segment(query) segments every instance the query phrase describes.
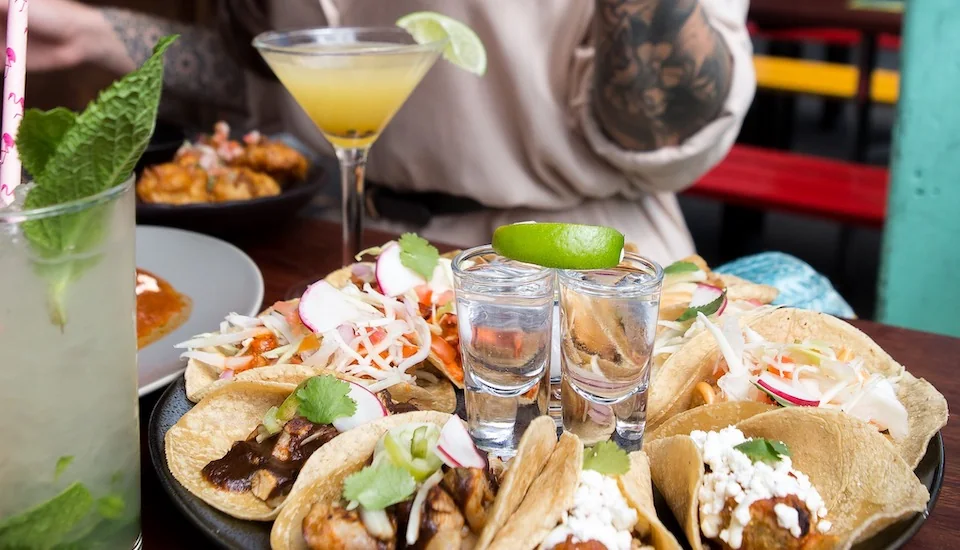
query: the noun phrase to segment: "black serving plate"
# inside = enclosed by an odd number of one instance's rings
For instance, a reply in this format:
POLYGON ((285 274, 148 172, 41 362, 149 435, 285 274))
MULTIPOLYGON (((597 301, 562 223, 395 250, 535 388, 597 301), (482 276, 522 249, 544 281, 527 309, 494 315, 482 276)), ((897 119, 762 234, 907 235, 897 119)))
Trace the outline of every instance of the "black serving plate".
MULTIPOLYGON (((272 138, 282 140, 305 155, 311 164, 305 180, 284 185, 279 195, 248 200, 177 205, 145 203, 138 200, 136 207, 136 220, 138 224, 166 226, 195 231, 220 237, 230 240, 234 237, 245 234, 264 234, 295 218, 297 213, 308 205, 314 197, 325 185, 326 171, 320 158, 291 136, 281 135, 272 138)), ((150 162, 140 164, 151 165, 170 161, 183 141, 182 135, 171 129, 166 129, 167 135, 154 138, 143 158, 150 157, 150 162), (181 136, 177 142, 176 135, 181 136)))
MULTIPOLYGON (((272 523, 239 520, 212 508, 186 490, 173 476, 167 466, 164 441, 164 435, 193 405, 186 396, 183 376, 170 385, 158 401, 151 415, 148 435, 151 460, 165 489, 183 513, 213 541, 223 548, 250 550, 268 549, 272 523)), ((929 491, 930 497, 925 511, 888 527, 873 537, 854 546, 855 550, 883 550, 900 548, 910 540, 921 527, 935 506, 943 483, 945 458, 942 436, 939 432, 930 442, 926 453, 914 472, 929 491)), ((654 488, 655 504, 659 518, 685 548, 689 548, 682 530, 659 492, 654 488)), ((458 413, 463 416, 462 392, 458 390, 458 413)))

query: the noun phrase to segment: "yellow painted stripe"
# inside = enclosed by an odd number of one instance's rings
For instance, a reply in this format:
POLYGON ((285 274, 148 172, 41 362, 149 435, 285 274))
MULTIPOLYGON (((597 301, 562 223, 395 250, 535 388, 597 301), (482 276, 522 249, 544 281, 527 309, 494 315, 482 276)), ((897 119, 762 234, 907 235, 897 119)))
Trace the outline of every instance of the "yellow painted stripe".
MULTIPOLYGON (((858 69, 850 65, 770 56, 756 55, 754 58, 758 87, 797 93, 852 99, 856 97, 857 89, 858 69)), ((898 98, 899 82, 899 72, 886 69, 875 69, 871 79, 871 97, 873 101, 886 104, 895 104, 898 98)))

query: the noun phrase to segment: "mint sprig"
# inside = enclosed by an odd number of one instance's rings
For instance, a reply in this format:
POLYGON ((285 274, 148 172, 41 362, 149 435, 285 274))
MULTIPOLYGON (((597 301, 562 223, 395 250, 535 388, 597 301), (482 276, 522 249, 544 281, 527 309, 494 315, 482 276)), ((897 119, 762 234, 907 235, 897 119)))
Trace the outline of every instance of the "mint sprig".
POLYGON ((0 524, 0 548, 6 549, 31 548, 51 548, 62 540, 93 508, 94 500, 90 492, 83 484, 75 482, 58 495, 47 501, 18 515, 4 519, 0 524))
MULTIPOLYGON (((128 177, 148 144, 154 129, 162 88, 164 52, 177 37, 169 36, 159 40, 152 56, 139 68, 111 85, 78 116, 60 108, 45 112, 32 109, 26 112, 16 140, 24 166, 32 176, 36 185, 27 194, 24 205, 27 209, 42 208, 92 196, 121 184, 128 177)), ((99 260, 96 250, 104 238, 108 221, 109 205, 100 205, 78 212, 24 222, 23 231, 37 257, 37 272, 49 282, 48 300, 51 320, 62 328, 66 322, 65 299, 67 287, 99 260)))

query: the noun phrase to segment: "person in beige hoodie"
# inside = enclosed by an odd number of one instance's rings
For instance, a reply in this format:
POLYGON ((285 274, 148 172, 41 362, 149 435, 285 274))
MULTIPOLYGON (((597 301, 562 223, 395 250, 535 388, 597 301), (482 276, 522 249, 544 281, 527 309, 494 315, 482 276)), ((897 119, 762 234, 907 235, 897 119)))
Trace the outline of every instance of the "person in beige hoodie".
POLYGON ((182 37, 167 54, 165 84, 171 94, 246 112, 251 129, 290 132, 313 148, 330 151, 328 144, 251 48, 250 39, 260 31, 318 26, 388 26, 412 11, 435 10, 462 21, 477 32, 488 50, 488 74, 479 78, 442 62, 433 67, 372 148, 366 177, 375 183, 367 201, 369 225, 392 230, 415 230, 427 238, 461 246, 486 243, 497 225, 527 220, 575 222, 615 226, 651 258, 665 263, 692 253, 694 248, 674 194, 689 186, 724 157, 735 140, 756 88, 746 23, 747 0, 222 0, 218 29, 201 29, 118 9, 97 9, 69 0, 31 0, 28 68, 42 71, 92 62, 122 74, 144 60, 159 36, 177 31, 182 37))

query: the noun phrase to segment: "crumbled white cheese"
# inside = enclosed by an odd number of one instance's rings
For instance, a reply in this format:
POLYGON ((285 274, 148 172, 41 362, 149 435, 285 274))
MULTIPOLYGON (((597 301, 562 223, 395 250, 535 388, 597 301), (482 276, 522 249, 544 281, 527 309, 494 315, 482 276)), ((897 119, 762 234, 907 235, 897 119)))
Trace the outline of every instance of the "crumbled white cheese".
POLYGON ((543 543, 543 548, 551 548, 563 542, 572 535, 574 542, 598 541, 610 550, 630 550, 632 542, 632 531, 638 520, 637 512, 630 507, 620 490, 616 480, 591 470, 583 470, 574 497, 573 507, 565 513, 561 523, 549 533, 543 543))
POLYGON ((779 503, 774 506, 774 512, 777 517, 778 524, 779 526, 789 530, 794 537, 800 537, 802 533, 799 524, 799 512, 794 508, 783 503, 779 503))
MULTIPOLYGON (((827 513, 823 500, 806 475, 793 469, 790 457, 783 457, 774 464, 754 461, 733 447, 748 440, 739 430, 732 426, 716 432, 693 431, 690 435, 701 452, 704 462, 710 470, 704 477, 699 493, 700 524, 703 535, 713 539, 718 538, 734 549, 740 548, 744 529, 751 519, 750 506, 757 501, 794 495, 807 507, 813 518, 824 518, 827 513), (729 525, 724 525, 722 515, 728 499, 732 499, 736 505, 731 512, 729 525)), ((801 535, 797 510, 781 503, 774 506, 778 524, 796 537, 801 535)), ((817 529, 822 532, 829 530, 830 522, 824 520, 817 523, 817 529)))

